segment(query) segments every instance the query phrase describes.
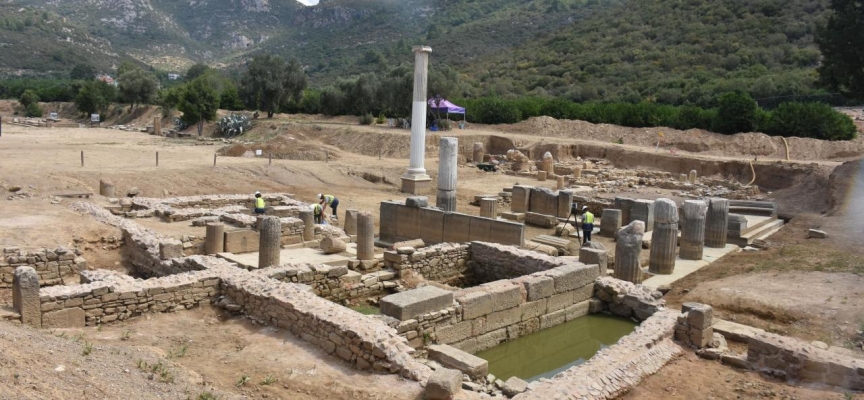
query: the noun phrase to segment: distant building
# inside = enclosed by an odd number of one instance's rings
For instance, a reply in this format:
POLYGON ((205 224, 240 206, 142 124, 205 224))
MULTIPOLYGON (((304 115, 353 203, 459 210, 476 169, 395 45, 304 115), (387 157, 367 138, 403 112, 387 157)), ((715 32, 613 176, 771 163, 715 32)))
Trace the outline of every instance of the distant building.
POLYGON ((168 79, 173 81, 176 80, 180 79, 180 75, 175 73, 170 73, 166 76, 168 76, 168 79))

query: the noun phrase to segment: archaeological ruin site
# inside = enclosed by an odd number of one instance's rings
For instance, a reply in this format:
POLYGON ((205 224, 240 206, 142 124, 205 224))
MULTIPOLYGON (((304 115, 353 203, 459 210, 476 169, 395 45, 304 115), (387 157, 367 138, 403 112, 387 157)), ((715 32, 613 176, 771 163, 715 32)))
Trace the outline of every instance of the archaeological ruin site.
POLYGON ((412 128, 361 127, 337 118, 277 115, 273 121, 260 119, 258 140, 166 137, 157 112, 120 127, 30 126, 4 121, 0 149, 0 181, 4 195, 0 209, 0 398, 55 398, 504 399, 820 399, 853 398, 864 390, 864 285, 862 257, 862 140, 843 143, 750 134, 720 137, 704 131, 639 130, 541 118, 510 126, 474 126, 447 132, 426 131, 426 71, 431 49, 415 46, 414 121, 412 128), (315 214, 320 192, 340 199, 336 214, 324 207, 322 222, 315 214), (256 190, 267 205, 264 214, 254 213, 256 190), (278 146, 305 150, 273 155, 278 146), (643 143, 632 135, 651 136, 643 143))

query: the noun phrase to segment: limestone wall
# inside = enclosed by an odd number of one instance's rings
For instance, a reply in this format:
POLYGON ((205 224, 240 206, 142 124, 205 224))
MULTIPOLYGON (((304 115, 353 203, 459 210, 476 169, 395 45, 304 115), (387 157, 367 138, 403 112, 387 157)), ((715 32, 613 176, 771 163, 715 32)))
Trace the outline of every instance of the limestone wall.
POLYGON ((639 321, 644 321, 665 307, 665 302, 662 298, 662 294, 642 285, 638 285, 608 276, 604 276, 595 281, 595 297, 602 302, 602 310, 607 311, 615 315, 627 318, 633 318, 639 321))
POLYGON ((450 283, 461 280, 471 273, 468 265, 470 244, 442 243, 433 246, 416 249, 410 254, 400 254, 398 250, 384 252, 384 266, 398 271, 400 278, 410 271, 422 275, 425 279, 445 283, 450 283))
POLYGON ((575 258, 559 257, 553 257, 534 251, 526 250, 511 246, 505 246, 493 243, 472 242, 470 248, 471 268, 475 282, 482 283, 504 279, 511 279, 537 272, 544 271, 566 265, 577 265, 575 258))
POLYGON ((542 400, 555 398, 562 393, 566 393, 568 398, 612 399, 618 398, 633 389, 642 379, 655 373, 667 363, 683 353, 682 348, 670 340, 676 324, 677 312, 670 310, 662 310, 641 323, 633 333, 622 338, 615 344, 601 350, 584 363, 557 374, 554 378, 530 385, 527 391, 513 398, 519 400, 542 400))
MULTIPOLYGON (((39 294, 40 298, 43 328, 50 328, 92 326, 117 320, 122 320, 145 313, 173 311, 206 304, 219 293, 219 271, 202 270, 146 280, 135 280, 130 277, 107 271, 95 273, 89 271, 83 274, 82 280, 89 283, 73 286, 54 286, 40 289, 39 294)), ((189 265, 190 269, 201 267, 196 265, 189 265)))
POLYGON ((34 268, 38 275, 40 286, 48 286, 62 284, 61 278, 75 272, 88 269, 86 261, 72 250, 62 247, 51 250, 42 248, 31 250, 22 250, 16 247, 3 248, 2 258, 0 256, 0 288, 7 288, 12 287, 14 271, 17 267, 26 266, 34 268))
POLYGON ((396 330, 408 339, 411 345, 418 348, 433 342, 447 344, 469 353, 475 353, 531 333, 575 319, 600 309, 599 301, 592 300, 595 279, 599 276, 598 266, 574 263, 512 279, 490 282, 475 287, 454 291, 454 306, 424 314, 412 319, 401 321, 396 330))
POLYGON ((452 212, 445 212, 439 209, 431 207, 412 207, 399 202, 388 201, 380 203, 380 230, 379 241, 387 243, 393 243, 406 240, 421 239, 428 244, 435 244, 447 242, 462 243, 473 241, 484 241, 519 246, 524 245, 524 225, 502 220, 487 218, 452 212))
POLYGON ((750 338, 748 342, 748 349, 747 360, 753 368, 767 372, 774 376, 785 378, 792 381, 819 383, 857 391, 864 390, 864 361, 841 354, 819 348, 797 339, 769 333, 760 333, 750 338))
POLYGON ((332 301, 354 300, 380 296, 388 289, 396 288, 396 272, 391 270, 385 270, 364 274, 349 270, 344 266, 338 266, 307 264, 285 264, 278 267, 261 269, 253 272, 283 282, 307 284, 316 295, 332 301))
POLYGON ((399 337, 394 330, 379 320, 365 316, 317 296, 305 285, 280 282, 259 274, 237 270, 241 272, 222 275, 222 287, 225 295, 240 306, 240 311, 265 322, 291 331, 295 335, 308 342, 362 370, 371 370, 381 373, 398 373, 410 379, 425 381, 432 371, 413 357, 413 350, 407 344, 404 338, 399 337))

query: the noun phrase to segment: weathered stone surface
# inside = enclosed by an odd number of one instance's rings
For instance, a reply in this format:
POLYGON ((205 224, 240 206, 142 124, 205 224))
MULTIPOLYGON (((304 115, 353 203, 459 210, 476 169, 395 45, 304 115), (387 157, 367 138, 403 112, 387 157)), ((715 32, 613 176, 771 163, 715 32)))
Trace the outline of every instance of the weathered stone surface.
POLYGON ((183 249, 183 245, 181 241, 174 239, 169 239, 159 243, 159 248, 160 258, 163 260, 171 260, 169 259, 184 257, 183 249))
POLYGON ((682 259, 693 260, 701 260, 703 256, 705 237, 705 222, 708 205, 705 201, 687 200, 682 205, 682 220, 680 246, 679 254, 682 259))
POLYGON ((20 315, 22 324, 40 328, 42 324, 41 315, 40 290, 38 276, 35 270, 31 267, 17 267, 13 276, 13 307, 20 315))
POLYGON ((480 200, 480 216, 486 218, 491 218, 493 219, 497 218, 497 210, 498 200, 494 198, 484 198, 480 200))
MULTIPOLYGON (((320 246, 323 252, 327 254, 337 254, 346 251, 347 245, 344 241, 338 238, 326 237, 321 240, 320 246)), ((409 247, 412 253, 414 249, 409 247)))
POLYGON ((357 234, 357 216, 360 211, 353 209, 347 209, 345 213, 344 223, 343 228, 346 234, 350 236, 357 234))
POLYGON ((645 230, 649 231, 653 230, 656 219, 655 214, 656 210, 655 209, 654 201, 642 199, 634 200, 631 210, 630 217, 630 222, 637 220, 643 221, 645 224, 645 230))
POLYGON ((368 212, 361 212, 357 214, 357 251, 356 251, 358 260, 373 260, 375 255, 374 246, 374 218, 372 214, 368 212))
POLYGON ((210 255, 225 252, 224 243, 224 224, 220 223, 208 223, 206 226, 205 253, 210 255))
POLYGON ((512 397, 524 392, 528 389, 528 383, 525 381, 517 377, 511 377, 505 381, 501 388, 501 389, 505 396, 512 397))
POLYGON ((825 231, 814 229, 809 229, 808 232, 808 238, 813 238, 824 239, 828 237, 828 235, 825 231))
POLYGON ((278 217, 270 216, 265 216, 259 224, 260 239, 259 250, 259 257, 258 268, 264 268, 271 267, 280 265, 281 237, 282 234, 281 221, 278 217))
POLYGON ((607 237, 614 237, 616 232, 621 228, 622 215, 621 210, 613 209, 604 209, 601 218, 599 235, 607 237))
POLYGON ((640 221, 634 221, 619 230, 616 235, 615 265, 614 274, 615 278, 634 283, 641 283, 643 278, 639 260, 641 252, 644 233, 644 222, 640 221))
POLYGON ((493 312, 492 296, 484 291, 478 291, 476 292, 471 292, 457 298, 457 302, 462 305, 463 320, 468 320, 487 315, 493 312))
POLYGON ((460 371, 452 369, 442 368, 433 372, 426 384, 425 393, 426 400, 452 400, 456 394, 461 391, 462 375, 460 371))
POLYGON ((226 231, 224 240, 225 252, 228 252, 237 254, 258 251, 260 241, 258 232, 246 229, 244 230, 226 231))
POLYGON ((712 248, 724 248, 727 242, 728 223, 729 213, 729 203, 727 199, 717 198, 710 198, 708 205, 708 209, 706 215, 705 240, 705 246, 712 248))
POLYGON ((411 196, 406 199, 405 206, 413 208, 419 208, 428 207, 428 196, 411 196))
POLYGON ((432 345, 427 348, 429 359, 437 362, 446 368, 454 369, 466 374, 475 379, 485 377, 488 373, 488 361, 485 360, 448 345, 432 345))
POLYGON ((654 220, 655 224, 652 232, 649 261, 649 271, 656 274, 671 274, 674 269, 676 256, 678 235, 678 223, 679 219, 677 206, 675 202, 669 199, 662 198, 655 201, 654 220))
POLYGON ((75 307, 51 312, 47 312, 42 315, 42 327, 46 329, 59 328, 76 328, 85 326, 85 311, 81 308, 75 307))
POLYGON ((513 188, 511 202, 511 211, 515 213, 524 213, 529 211, 529 203, 530 195, 532 188, 531 186, 515 185, 513 188))
MULTIPOLYGON (((606 249, 601 249, 583 246, 579 252, 579 261, 587 265, 599 265, 599 275, 602 276, 606 275, 608 266, 608 255, 606 249)), ((590 243, 596 243, 595 241, 590 243)))
POLYGON ((425 286, 418 288, 387 296, 380 300, 380 305, 382 314, 404 321, 426 313, 451 307, 453 302, 453 293, 433 286, 425 286))

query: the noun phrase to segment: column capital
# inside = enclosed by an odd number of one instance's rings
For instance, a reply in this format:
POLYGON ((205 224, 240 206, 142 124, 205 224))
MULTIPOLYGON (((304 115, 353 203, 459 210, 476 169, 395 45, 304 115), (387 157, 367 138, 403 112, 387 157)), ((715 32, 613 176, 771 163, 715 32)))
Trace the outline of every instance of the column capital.
POLYGON ((413 46, 412 47, 412 51, 416 53, 421 52, 427 53, 431 53, 432 52, 432 48, 428 46, 420 45, 415 45, 413 46))

